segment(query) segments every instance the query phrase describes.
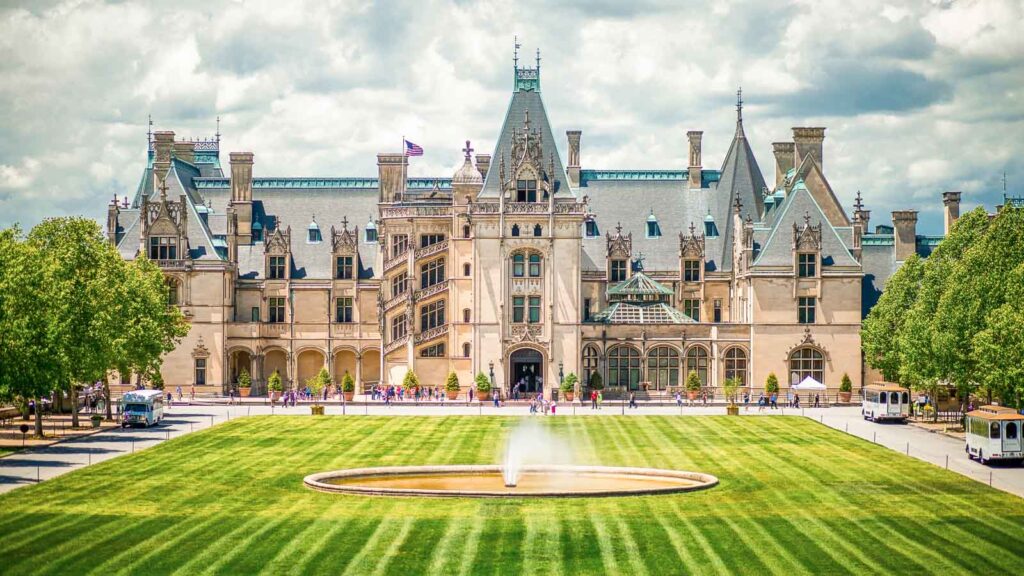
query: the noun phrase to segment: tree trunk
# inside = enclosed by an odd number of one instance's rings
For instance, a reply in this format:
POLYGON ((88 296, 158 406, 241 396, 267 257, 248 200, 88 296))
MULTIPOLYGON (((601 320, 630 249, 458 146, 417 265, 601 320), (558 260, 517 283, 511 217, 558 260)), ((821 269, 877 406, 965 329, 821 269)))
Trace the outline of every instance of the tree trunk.
POLYGON ((106 420, 111 421, 113 420, 112 409, 111 394, 109 384, 109 380, 105 379, 103 387, 104 391, 105 402, 106 420))
POLYGON ((78 391, 76 386, 73 383, 70 388, 70 399, 72 419, 72 428, 78 428, 80 425, 79 421, 78 398, 78 391))
POLYGON ((42 404, 42 398, 38 396, 35 400, 35 410, 34 431, 34 435, 38 438, 43 438, 42 404))

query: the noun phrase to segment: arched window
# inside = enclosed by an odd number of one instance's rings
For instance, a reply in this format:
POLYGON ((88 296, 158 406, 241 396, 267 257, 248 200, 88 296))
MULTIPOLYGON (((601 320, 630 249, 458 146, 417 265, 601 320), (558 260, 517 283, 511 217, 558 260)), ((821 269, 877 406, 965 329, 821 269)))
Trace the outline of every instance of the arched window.
POLYGON ((470 238, 470 226, 468 225, 464 225, 462 229, 462 237, 465 238, 470 238))
POLYGON ((471 320, 471 312, 469 308, 465 308, 464 310, 463 308, 463 322, 468 324, 471 320))
POLYGON ((598 368, 599 354, 597 349, 593 346, 586 346, 583 351, 582 361, 584 382, 584 386, 589 386, 593 373, 597 372, 598 368))
POLYGON ((538 237, 542 236, 542 228, 540 224, 536 224, 534 227, 533 232, 533 236, 538 237))
POLYGON ((167 291, 167 304, 171 306, 179 305, 180 301, 180 285, 176 279, 169 277, 165 279, 165 284, 167 291))
POLYGON ((791 377, 791 384, 799 383, 809 376, 819 382, 824 383, 824 360, 821 352, 813 348, 800 348, 792 353, 789 360, 791 377))
POLYGON ((658 390, 663 390, 669 387, 679 385, 679 370, 680 362, 679 353, 673 348, 669 346, 658 346, 648 351, 647 372, 647 380, 658 390))
POLYGON ((511 229, 511 236, 516 237, 520 236, 520 229, 518 224, 513 224, 512 228, 511 229))
POLYGON ((610 385, 626 387, 632 390, 638 389, 641 378, 641 359, 639 350, 631 346, 621 345, 610 349, 608 356, 608 380, 610 385))
POLYGON ((463 347, 463 357, 466 358, 470 358, 471 354, 471 347, 470 343, 464 343, 462 349, 463 347))
POLYGON ((471 265, 468 263, 464 263, 463 268, 463 275, 467 277, 471 275, 471 265))
POLYGON ((728 350, 725 355, 725 379, 734 378, 738 380, 741 386, 747 385, 747 371, 748 361, 746 351, 738 347, 733 347, 728 350))
POLYGON ((687 378, 690 372, 696 372, 700 381, 702 386, 708 386, 708 366, 709 358, 707 350, 701 346, 693 346, 686 351, 686 370, 687 378))

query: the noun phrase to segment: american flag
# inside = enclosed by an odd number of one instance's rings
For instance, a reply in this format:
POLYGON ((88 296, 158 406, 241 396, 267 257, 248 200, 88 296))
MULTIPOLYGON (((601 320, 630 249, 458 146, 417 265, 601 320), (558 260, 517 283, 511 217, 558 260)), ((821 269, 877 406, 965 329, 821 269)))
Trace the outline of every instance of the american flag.
POLYGON ((422 156, 424 152, 423 148, 411 142, 406 140, 405 143, 405 156, 422 156))

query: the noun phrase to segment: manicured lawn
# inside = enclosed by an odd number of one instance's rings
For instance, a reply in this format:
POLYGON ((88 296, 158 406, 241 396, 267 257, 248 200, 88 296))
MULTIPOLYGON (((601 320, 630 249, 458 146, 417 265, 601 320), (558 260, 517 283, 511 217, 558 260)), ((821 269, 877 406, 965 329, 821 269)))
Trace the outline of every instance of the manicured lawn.
POLYGON ((0 457, 2 457, 13 452, 17 450, 18 449, 14 448, 0 447, 0 457))
POLYGON ((710 472, 722 480, 718 488, 691 494, 603 499, 523 500, 388 499, 315 493, 300 482, 307 473, 354 466, 441 463, 494 463, 517 418, 479 417, 416 418, 258 417, 237 420, 0 497, 0 573, 126 573, 371 573, 412 574, 533 573, 570 574, 618 573, 664 575, 685 572, 816 574, 934 573, 1019 574, 1024 564, 1024 501, 953 474, 800 418, 654 417, 547 418, 542 423, 572 441, 580 463, 666 467, 710 472))

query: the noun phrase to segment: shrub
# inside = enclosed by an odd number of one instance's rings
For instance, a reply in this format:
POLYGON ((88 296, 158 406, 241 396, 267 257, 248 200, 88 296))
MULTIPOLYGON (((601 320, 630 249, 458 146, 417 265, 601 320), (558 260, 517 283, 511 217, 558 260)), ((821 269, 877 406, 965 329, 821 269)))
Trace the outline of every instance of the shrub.
POLYGON ((566 393, 570 393, 575 391, 575 386, 578 382, 578 378, 574 373, 570 372, 564 379, 560 386, 561 392, 566 393))
POLYGON ((696 372, 692 371, 688 374, 686 381, 686 388, 688 391, 695 392, 701 390, 701 382, 696 372))
POLYGON ((738 378, 726 378, 723 383, 723 390, 729 405, 734 405, 737 392, 741 384, 738 378))
POLYGON ((445 386, 445 390, 448 392, 460 392, 460 384, 457 376, 455 372, 450 372, 447 378, 445 386))
POLYGON ((596 390, 602 390, 604 386, 602 378, 599 372, 596 371, 591 374, 589 385, 590 388, 596 390))
POLYGON ((486 393, 491 391, 491 384, 486 374, 480 371, 475 378, 475 387, 478 393, 486 393))
POLYGON ((282 380, 277 370, 275 370, 273 374, 269 377, 268 382, 268 390, 275 392, 281 392, 283 389, 282 380))
POLYGON ((405 390, 410 391, 419 386, 419 381, 414 371, 408 370, 405 375, 402 385, 405 390))
POLYGON ((310 391, 315 405, 319 405, 319 401, 323 390, 330 379, 328 375, 325 382, 324 373, 326 372, 326 368, 316 375, 306 380, 305 384, 310 391))
POLYGON ((343 377, 341 384, 342 391, 346 393, 351 393, 355 391, 355 383, 354 379, 350 374, 346 372, 343 377))
POLYGON ((777 378, 773 371, 768 375, 765 388, 767 393, 777 393, 779 390, 779 383, 777 378))
POLYGON ((249 372, 243 368, 239 374, 237 379, 239 387, 243 388, 247 388, 251 387, 251 378, 249 372))
POLYGON ((842 377, 840 387, 840 391, 844 393, 848 393, 852 392, 852 383, 847 373, 844 373, 842 377))

